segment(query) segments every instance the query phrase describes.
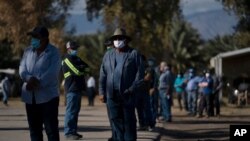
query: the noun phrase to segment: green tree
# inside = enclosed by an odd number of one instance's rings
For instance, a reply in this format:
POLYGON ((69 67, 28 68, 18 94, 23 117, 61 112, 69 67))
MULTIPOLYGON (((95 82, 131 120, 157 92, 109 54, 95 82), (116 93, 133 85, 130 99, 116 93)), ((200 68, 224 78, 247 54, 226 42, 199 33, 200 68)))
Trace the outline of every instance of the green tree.
POLYGON ((205 51, 203 52, 207 52, 204 55, 204 59, 208 61, 213 57, 220 53, 227 52, 227 51, 231 51, 239 49, 239 48, 235 43, 235 41, 234 36, 228 35, 226 36, 221 37, 219 36, 215 37, 215 39, 209 41, 203 46, 205 46, 203 50, 205 51))
POLYGON ((197 30, 193 28, 190 24, 182 20, 175 20, 171 32, 171 41, 169 53, 171 60, 170 62, 175 66, 177 70, 185 70, 189 67, 196 67, 200 66, 204 67, 205 62, 202 55, 201 50, 202 52, 202 40, 201 40, 197 30))
POLYGON ((235 41, 235 43, 238 47, 243 48, 248 47, 250 44, 250 1, 248 0, 220 0, 224 5, 224 6, 228 11, 232 11, 235 12, 239 19, 239 21, 235 28, 236 33, 235 33, 234 37, 235 41))
POLYGON ((87 14, 90 20, 98 16, 102 15, 104 25, 107 32, 114 31, 114 28, 118 26, 126 28, 128 35, 132 37, 133 41, 131 42, 132 46, 136 48, 142 52, 145 56, 150 57, 154 57, 159 60, 167 59, 167 48, 169 48, 169 42, 170 40, 169 35, 171 27, 172 19, 174 15, 178 15, 180 13, 179 6, 179 0, 158 0, 154 1, 150 0, 137 1, 133 0, 106 0, 102 1, 96 0, 87 0, 87 14))
POLYGON ((12 52, 13 50, 14 55, 20 55, 23 49, 27 44, 28 38, 26 32, 30 30, 35 26, 41 24, 47 26, 50 30, 50 38, 56 45, 60 45, 62 42, 61 38, 63 34, 63 29, 65 22, 66 12, 68 8, 74 0, 48 0, 44 1, 32 0, 16 0, 12 1, 8 0, 0 0, 0 40, 6 39, 10 42, 12 42, 11 46, 12 52))
MULTIPOLYGON (((73 40, 77 41, 80 45, 80 47, 78 50, 78 56, 83 60, 90 66, 92 74, 95 75, 99 75, 99 71, 102 59, 106 51, 106 47, 105 49, 104 44, 105 40, 110 36, 107 36, 106 34, 99 32, 95 34, 84 35, 75 37, 74 36, 70 36, 65 39, 68 40, 73 40)), ((66 49, 65 49, 62 51, 66 53, 66 49)))
POLYGON ((11 43, 12 42, 10 42, 6 39, 4 39, 0 41, 0 65, 1 66, 0 69, 5 68, 12 67, 16 66, 13 63, 15 62, 9 60, 14 60, 12 59, 13 55, 13 54, 10 47, 11 43))

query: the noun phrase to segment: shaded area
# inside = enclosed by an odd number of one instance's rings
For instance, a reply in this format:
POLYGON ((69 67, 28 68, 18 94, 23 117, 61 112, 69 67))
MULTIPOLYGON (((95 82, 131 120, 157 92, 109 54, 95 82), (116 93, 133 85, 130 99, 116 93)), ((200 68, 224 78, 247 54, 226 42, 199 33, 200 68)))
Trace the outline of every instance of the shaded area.
MULTIPOLYGON (((228 129, 218 129, 208 130, 210 129, 200 132, 199 132, 195 130, 184 131, 180 130, 173 130, 160 127, 156 130, 160 133, 161 137, 164 136, 169 136, 167 137, 175 139, 182 140, 222 140, 218 138, 228 138, 227 141, 229 138, 229 131, 225 131, 228 129), (210 137, 214 139, 206 139, 210 137), (215 139, 213 138, 217 138, 215 139)), ((199 131, 201 131, 200 129, 199 131)), ((168 139, 170 140, 172 139, 168 139)))

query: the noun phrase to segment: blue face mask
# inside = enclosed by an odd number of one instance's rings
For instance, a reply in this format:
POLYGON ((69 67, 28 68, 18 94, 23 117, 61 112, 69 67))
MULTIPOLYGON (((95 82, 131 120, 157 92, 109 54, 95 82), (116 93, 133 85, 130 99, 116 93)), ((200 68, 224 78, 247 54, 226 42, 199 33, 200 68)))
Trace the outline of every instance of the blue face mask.
POLYGON ((72 56, 77 56, 77 50, 71 50, 69 54, 72 56))
POLYGON ((189 78, 193 78, 194 74, 193 73, 189 73, 189 78))
POLYGON ((31 41, 31 46, 35 49, 39 48, 40 46, 40 40, 36 38, 32 38, 31 41))

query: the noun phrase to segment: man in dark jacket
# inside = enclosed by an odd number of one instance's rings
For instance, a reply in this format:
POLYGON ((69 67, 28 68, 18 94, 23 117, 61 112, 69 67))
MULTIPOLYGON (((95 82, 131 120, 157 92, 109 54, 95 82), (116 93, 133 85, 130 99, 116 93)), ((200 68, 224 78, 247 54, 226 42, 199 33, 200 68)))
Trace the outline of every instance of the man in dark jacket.
POLYGON ((141 56, 136 50, 129 47, 128 43, 131 39, 126 34, 124 29, 117 28, 114 34, 111 38, 115 47, 109 51, 104 55, 102 64, 100 69, 99 88, 100 100, 103 101, 107 100, 107 104, 109 111, 109 117, 113 126, 112 129, 115 135, 113 140, 120 141, 136 141, 136 129, 135 106, 135 93, 140 87, 143 82, 144 72, 144 68, 141 56))
POLYGON ((79 112, 80 112, 81 104, 82 91, 86 89, 86 85, 84 76, 89 70, 88 71, 89 68, 87 64, 80 59, 77 55, 77 49, 79 46, 76 42, 72 41, 69 41, 66 45, 67 50, 68 54, 65 57, 62 62, 62 68, 65 81, 64 85, 66 93, 66 106, 65 121, 65 125, 64 132, 66 139, 70 139, 77 140, 83 137, 79 134, 77 132, 77 124, 79 112))

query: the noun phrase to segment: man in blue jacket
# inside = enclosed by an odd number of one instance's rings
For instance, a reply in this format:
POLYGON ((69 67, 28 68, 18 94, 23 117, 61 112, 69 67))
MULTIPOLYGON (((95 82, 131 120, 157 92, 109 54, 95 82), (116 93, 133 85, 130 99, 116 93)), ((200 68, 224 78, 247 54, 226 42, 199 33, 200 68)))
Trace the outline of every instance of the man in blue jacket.
POLYGON ((144 68, 141 56, 136 50, 129 47, 128 42, 132 39, 127 36, 125 30, 118 27, 111 38, 115 47, 109 51, 104 55, 100 70, 99 87, 100 101, 107 101, 107 105, 110 113, 109 117, 111 121, 113 133, 115 134, 113 140, 120 141, 136 141, 137 136, 136 133, 136 128, 135 105, 135 93, 141 86, 143 82, 144 74, 144 68))
POLYGON ((206 117, 210 117, 211 115, 212 106, 211 106, 213 101, 212 100, 213 84, 213 80, 211 76, 210 77, 210 72, 208 71, 204 71, 204 76, 199 84, 199 85, 202 89, 202 93, 203 95, 201 100, 202 104, 201 102, 199 109, 199 114, 198 116, 199 118, 202 117, 203 110, 206 109, 207 113, 206 117))

